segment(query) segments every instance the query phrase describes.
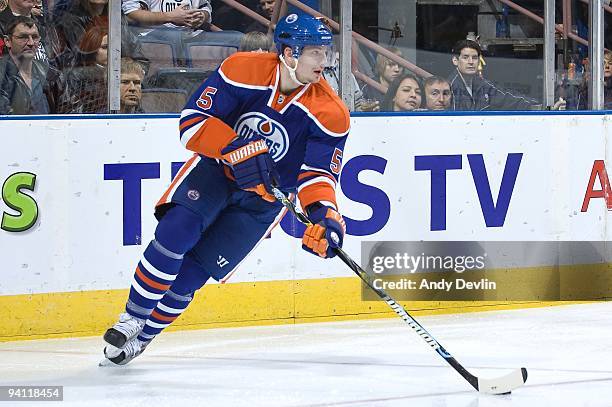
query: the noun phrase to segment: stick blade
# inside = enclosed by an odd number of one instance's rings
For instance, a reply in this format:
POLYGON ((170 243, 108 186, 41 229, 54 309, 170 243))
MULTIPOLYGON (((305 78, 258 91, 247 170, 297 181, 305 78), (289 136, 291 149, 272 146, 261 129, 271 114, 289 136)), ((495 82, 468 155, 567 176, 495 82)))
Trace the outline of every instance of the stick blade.
POLYGON ((492 379, 486 379, 478 378, 478 390, 482 393, 498 395, 503 394, 508 394, 513 390, 521 386, 526 382, 528 374, 526 368, 520 368, 504 376, 492 379))

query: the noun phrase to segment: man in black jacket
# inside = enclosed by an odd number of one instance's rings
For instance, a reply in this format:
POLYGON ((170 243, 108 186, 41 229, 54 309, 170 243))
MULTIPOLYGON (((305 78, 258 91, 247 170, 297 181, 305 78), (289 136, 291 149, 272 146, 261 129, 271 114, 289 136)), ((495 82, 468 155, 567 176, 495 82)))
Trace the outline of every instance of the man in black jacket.
POLYGON ((27 17, 19 16, 7 27, 6 44, 9 51, 0 61, 0 114, 48 114, 50 110, 47 98, 48 91, 47 76, 47 65, 34 59, 40 42, 40 35, 33 19, 27 17))
MULTIPOLYGON (((542 108, 541 104, 537 101, 499 87, 492 82, 480 76, 478 70, 479 63, 482 52, 477 42, 469 40, 462 40, 457 43, 453 49, 452 63, 457 68, 449 77, 452 94, 452 110, 538 110, 542 108)), ((551 109, 556 110, 565 110, 565 101, 560 98, 551 109)))

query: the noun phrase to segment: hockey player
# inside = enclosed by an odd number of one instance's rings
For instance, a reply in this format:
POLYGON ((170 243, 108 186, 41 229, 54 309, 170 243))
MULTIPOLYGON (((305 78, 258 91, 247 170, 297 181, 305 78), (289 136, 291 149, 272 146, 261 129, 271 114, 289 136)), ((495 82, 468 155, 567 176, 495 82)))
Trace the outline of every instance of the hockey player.
POLYGON ((125 310, 116 324, 105 333, 105 357, 113 364, 126 364, 141 353, 154 337, 175 320, 188 306, 196 291, 212 278, 218 281, 227 277, 245 258, 281 219, 285 211, 271 193, 271 186, 276 185, 286 193, 297 192, 301 205, 313 221, 303 235, 302 248, 323 258, 333 257, 333 247, 341 247, 346 226, 337 209, 335 187, 340 172, 343 150, 349 128, 349 113, 334 91, 321 77, 331 55, 332 33, 322 22, 310 16, 290 14, 278 23, 274 35, 278 54, 254 53, 236 53, 225 60, 214 74, 206 80, 188 102, 180 118, 180 138, 185 147, 196 153, 180 170, 156 206, 157 226, 154 239, 150 242, 136 268, 125 310), (336 244, 331 238, 332 232, 340 237, 336 244))

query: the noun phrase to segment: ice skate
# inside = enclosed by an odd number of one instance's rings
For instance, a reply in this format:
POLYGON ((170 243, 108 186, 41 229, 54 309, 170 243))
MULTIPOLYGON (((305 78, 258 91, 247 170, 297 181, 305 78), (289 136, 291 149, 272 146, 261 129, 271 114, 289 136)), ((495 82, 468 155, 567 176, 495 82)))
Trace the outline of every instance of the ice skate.
POLYGON ((103 337, 106 342, 116 348, 123 348, 129 341, 137 336, 144 326, 145 322, 144 320, 136 318, 126 313, 121 313, 119 319, 119 321, 112 327, 107 330, 103 337))
POLYGON ((143 342, 136 338, 133 338, 125 344, 124 348, 118 348, 108 344, 104 349, 105 360, 100 363, 100 366, 113 365, 125 365, 138 356, 145 350, 149 342, 143 342))

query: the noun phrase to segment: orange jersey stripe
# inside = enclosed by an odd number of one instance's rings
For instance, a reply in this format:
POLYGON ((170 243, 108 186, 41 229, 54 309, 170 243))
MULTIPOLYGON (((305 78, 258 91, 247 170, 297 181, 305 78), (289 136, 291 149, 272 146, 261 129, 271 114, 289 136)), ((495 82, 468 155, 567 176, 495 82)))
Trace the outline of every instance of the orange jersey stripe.
POLYGON ((169 317, 160 314, 155 310, 152 311, 151 316, 159 320, 167 322, 173 322, 179 315, 169 317))
POLYGON ((170 193, 177 183, 181 181, 184 175, 187 170, 198 157, 195 153, 194 156, 185 163, 181 168, 175 177, 170 185, 159 200, 156 205, 157 206, 167 202, 170 193))
POLYGON ((305 178, 313 176, 324 176, 328 178, 334 182, 335 185, 336 181, 333 177, 328 174, 327 174, 320 172, 310 171, 306 171, 301 173, 298 176, 298 181, 305 178))
POLYGON ((146 284, 151 287, 161 290, 166 290, 170 288, 170 284, 163 284, 156 282, 145 276, 142 272, 139 267, 137 267, 135 272, 138 277, 146 284))
POLYGON ((303 209, 315 202, 322 201, 328 201, 333 203, 337 207, 335 192, 333 188, 328 183, 324 182, 317 182, 303 188, 298 194, 298 198, 303 209))
POLYGON ((187 144, 186 148, 197 153, 199 153, 212 158, 221 159, 222 155, 221 150, 227 146, 237 136, 233 129, 221 120, 215 117, 209 117, 197 131, 187 144))
POLYGON ((204 117, 200 116, 191 119, 187 121, 182 123, 179 127, 179 130, 182 131, 187 127, 204 120, 206 118, 204 117))

